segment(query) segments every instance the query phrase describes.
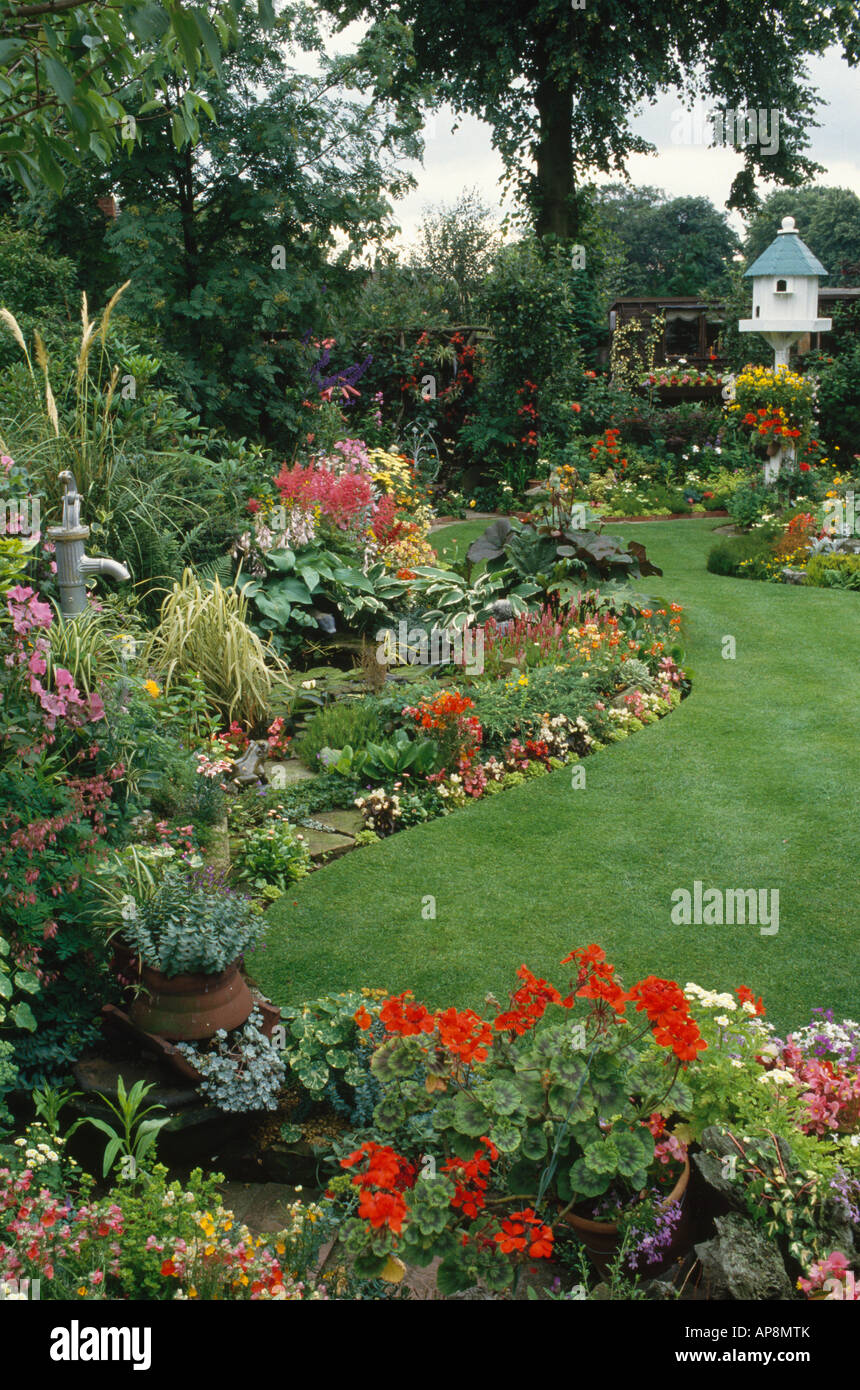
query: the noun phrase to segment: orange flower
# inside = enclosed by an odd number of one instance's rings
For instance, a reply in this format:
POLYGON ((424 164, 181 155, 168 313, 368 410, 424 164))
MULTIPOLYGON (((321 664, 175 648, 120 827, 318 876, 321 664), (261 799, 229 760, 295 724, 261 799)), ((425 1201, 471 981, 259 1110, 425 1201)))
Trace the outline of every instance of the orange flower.
POLYGON ((501 1230, 495 1234, 494 1239, 500 1246, 503 1253, 525 1252, 528 1247, 528 1254, 535 1258, 550 1257, 553 1249, 553 1232, 551 1227, 541 1222, 531 1207, 515 1212, 502 1222, 501 1230))
POLYGON ((372 1227, 377 1230, 386 1225, 395 1234, 400 1234, 407 1209, 403 1198, 396 1193, 384 1192, 372 1192, 365 1189, 361 1195, 358 1211, 359 1216, 369 1221, 372 1227))
POLYGON ((372 1017, 363 1005, 355 1012, 354 1019, 360 1029, 364 1030, 370 1027, 372 1023, 372 1017))

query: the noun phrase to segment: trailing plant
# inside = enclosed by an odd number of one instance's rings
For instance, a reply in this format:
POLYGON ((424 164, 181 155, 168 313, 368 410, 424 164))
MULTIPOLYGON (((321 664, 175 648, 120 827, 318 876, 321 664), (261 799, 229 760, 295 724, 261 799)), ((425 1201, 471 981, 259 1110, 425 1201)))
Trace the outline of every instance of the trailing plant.
POLYGON ((229 1034, 224 1029, 218 1029, 208 1044, 177 1044, 177 1049, 204 1078, 199 1086, 200 1092, 225 1112, 240 1113, 277 1109, 279 1095, 286 1072, 286 1064, 276 1043, 262 1031, 262 1014, 255 1008, 242 1028, 229 1034))

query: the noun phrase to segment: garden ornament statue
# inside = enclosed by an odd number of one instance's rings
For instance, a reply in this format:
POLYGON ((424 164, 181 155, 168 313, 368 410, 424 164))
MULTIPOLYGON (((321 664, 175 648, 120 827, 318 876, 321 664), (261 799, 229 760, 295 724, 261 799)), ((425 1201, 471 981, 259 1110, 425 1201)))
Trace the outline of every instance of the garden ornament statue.
MULTIPOLYGON (((738 322, 739 332, 759 332, 774 349, 774 368, 788 367, 790 347, 806 334, 826 332, 832 328, 832 320, 818 317, 819 276, 829 274, 798 235, 794 219, 788 216, 783 218, 777 237, 745 273, 744 278, 751 278, 753 283, 753 318, 738 322)), ((784 440, 779 450, 765 465, 765 481, 770 482, 778 476, 783 463, 794 463, 794 440, 784 440)))
POLYGON ((126 567, 118 562, 107 558, 86 556, 83 545, 90 534, 90 528, 80 523, 80 501, 74 476, 69 470, 62 470, 58 476, 64 487, 62 525, 48 528, 47 535, 55 546, 61 612, 64 619, 75 618, 87 609, 85 577, 91 574, 105 574, 119 580, 128 580, 131 576, 126 567))

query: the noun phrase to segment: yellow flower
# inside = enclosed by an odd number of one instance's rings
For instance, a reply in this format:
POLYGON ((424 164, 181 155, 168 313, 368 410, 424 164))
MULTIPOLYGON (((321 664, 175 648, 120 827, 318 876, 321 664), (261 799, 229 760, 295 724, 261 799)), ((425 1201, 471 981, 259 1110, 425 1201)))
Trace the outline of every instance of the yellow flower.
POLYGON ((470 508, 475 508, 476 504, 476 502, 473 498, 471 501, 470 499, 469 504, 468 504, 470 508))
POLYGON ((87 1293, 87 1289, 84 1285, 80 1285, 77 1290, 77 1294, 81 1297, 86 1297, 87 1293))
POLYGON ((161 689, 155 680, 149 679, 144 683, 144 687, 153 698, 158 698, 161 693, 161 689))

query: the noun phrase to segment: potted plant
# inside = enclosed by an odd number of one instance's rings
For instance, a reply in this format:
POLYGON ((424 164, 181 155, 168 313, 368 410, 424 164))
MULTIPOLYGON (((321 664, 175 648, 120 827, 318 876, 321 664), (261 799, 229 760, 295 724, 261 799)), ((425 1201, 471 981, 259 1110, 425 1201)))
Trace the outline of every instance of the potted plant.
POLYGON ((575 971, 565 994, 523 966, 507 1009, 488 996, 497 1013, 490 1022, 470 1010, 429 1011, 405 993, 383 1002, 376 1017, 364 1006, 355 1015, 372 1048, 371 1070, 384 1092, 373 1113, 373 1133, 389 1143, 370 1139, 342 1159, 354 1208, 343 1228, 346 1245, 362 1273, 374 1278, 392 1255, 419 1266, 439 1257, 439 1288, 447 1294, 480 1283, 500 1290, 511 1282, 517 1261, 551 1255, 555 1236, 564 1222, 579 1230, 598 1269, 604 1268, 626 1234, 625 1251, 635 1256, 631 1267, 654 1273, 677 1248, 689 1170, 682 1138, 671 1130, 672 1117, 687 1111, 692 1097, 683 1075, 705 1044, 678 984, 650 976, 625 992, 600 947, 593 945, 567 955, 575 971))
POLYGON ((246 1023, 254 1002, 239 968, 244 952, 259 939, 266 925, 259 908, 248 898, 228 888, 214 872, 168 868, 150 893, 126 907, 127 917, 121 929, 122 944, 138 959, 141 988, 130 1007, 130 1017, 140 1028, 173 1041, 193 1041, 211 1037, 219 1029, 230 1031, 246 1023))

